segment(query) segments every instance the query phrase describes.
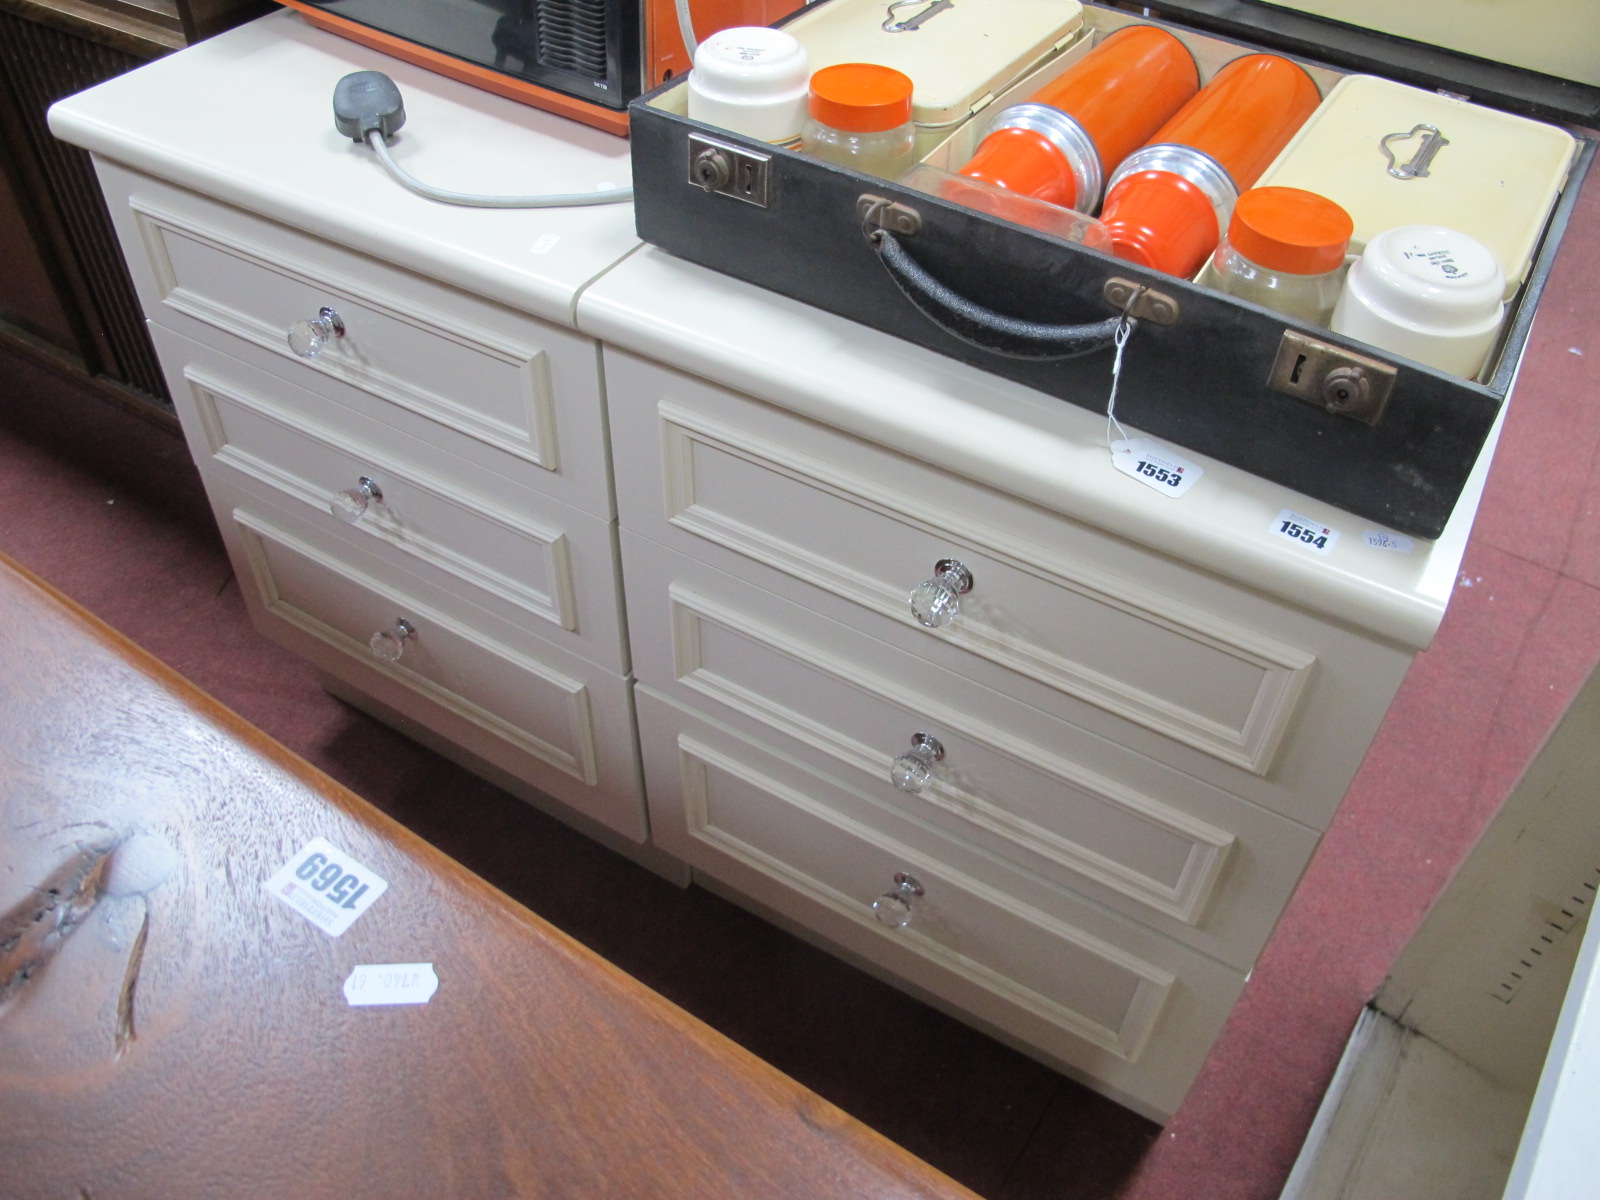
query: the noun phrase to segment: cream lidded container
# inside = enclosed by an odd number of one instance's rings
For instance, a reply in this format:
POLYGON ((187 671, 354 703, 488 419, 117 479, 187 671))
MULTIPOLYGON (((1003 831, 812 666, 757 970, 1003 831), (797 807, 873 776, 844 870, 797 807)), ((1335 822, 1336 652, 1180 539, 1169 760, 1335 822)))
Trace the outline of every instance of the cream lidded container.
POLYGON ((1370 239, 1362 255, 1351 265, 1333 314, 1331 329, 1464 378, 1476 378, 1496 340, 1505 315, 1505 275, 1495 256, 1478 241, 1461 232, 1438 226, 1414 225, 1384 231, 1370 239))
POLYGON ((706 38, 697 47, 687 85, 687 114, 690 118, 770 143, 786 143, 798 138, 806 113, 810 71, 808 51, 795 37, 781 30, 757 26, 727 28, 706 38))

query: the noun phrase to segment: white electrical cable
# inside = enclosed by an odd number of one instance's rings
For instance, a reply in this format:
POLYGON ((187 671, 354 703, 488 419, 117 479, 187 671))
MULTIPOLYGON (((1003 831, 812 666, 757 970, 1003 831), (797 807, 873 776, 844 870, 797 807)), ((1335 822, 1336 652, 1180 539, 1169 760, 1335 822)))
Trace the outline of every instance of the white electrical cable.
POLYGON ((424 198, 443 203, 482 208, 533 208, 583 206, 627 202, 633 199, 633 188, 617 188, 578 193, 523 196, 498 196, 455 192, 433 187, 410 175, 391 157, 381 133, 375 129, 368 132, 367 141, 384 165, 399 183, 424 198))
POLYGON ((689 0, 675 0, 675 9, 680 35, 684 43, 689 59, 692 64, 697 48, 697 43, 694 31, 689 5, 689 0))

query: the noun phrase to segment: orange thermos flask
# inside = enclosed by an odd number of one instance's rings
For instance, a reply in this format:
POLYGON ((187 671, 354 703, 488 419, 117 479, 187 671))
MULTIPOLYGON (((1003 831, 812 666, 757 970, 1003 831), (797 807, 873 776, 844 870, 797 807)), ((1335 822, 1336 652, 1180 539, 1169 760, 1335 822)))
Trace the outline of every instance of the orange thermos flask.
POLYGON ((990 119, 977 150, 959 174, 1090 214, 1099 203, 1105 175, 1162 127, 1199 89, 1199 75, 1191 54, 1174 35, 1154 26, 1138 25, 1119 29, 1026 102, 1008 107, 990 119))
POLYGON ((1192 277, 1218 244, 1240 193, 1250 188, 1320 103, 1318 88, 1305 71, 1289 60, 1269 54, 1250 54, 1230 62, 1143 147, 1124 160, 1111 175, 1101 216, 1111 236, 1113 253, 1125 260, 1181 277, 1192 277))

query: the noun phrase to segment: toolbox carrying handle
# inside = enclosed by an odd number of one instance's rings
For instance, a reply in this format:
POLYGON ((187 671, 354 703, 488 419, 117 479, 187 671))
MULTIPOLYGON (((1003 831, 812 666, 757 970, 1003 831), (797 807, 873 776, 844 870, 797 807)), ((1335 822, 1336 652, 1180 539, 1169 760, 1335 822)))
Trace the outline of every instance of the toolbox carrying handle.
POLYGON ((943 284, 916 262, 893 233, 879 227, 865 232, 887 273, 907 299, 931 321, 959 340, 994 354, 1015 359, 1051 360, 1071 358, 1110 346, 1124 318, 1119 315, 1101 321, 1075 325, 1050 325, 1011 317, 983 307, 943 284))

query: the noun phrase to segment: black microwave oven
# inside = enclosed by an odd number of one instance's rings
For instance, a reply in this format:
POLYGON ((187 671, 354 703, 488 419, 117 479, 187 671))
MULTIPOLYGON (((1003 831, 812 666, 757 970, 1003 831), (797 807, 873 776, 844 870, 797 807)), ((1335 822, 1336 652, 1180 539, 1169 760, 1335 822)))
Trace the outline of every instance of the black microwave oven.
MULTIPOLYGON (((687 70, 690 65, 672 0, 278 0, 301 13, 309 23, 414 64, 613 133, 627 134, 627 105, 634 97, 687 70)), ((801 0, 692 0, 691 17, 698 37, 736 25, 767 25, 789 13, 801 0)))

